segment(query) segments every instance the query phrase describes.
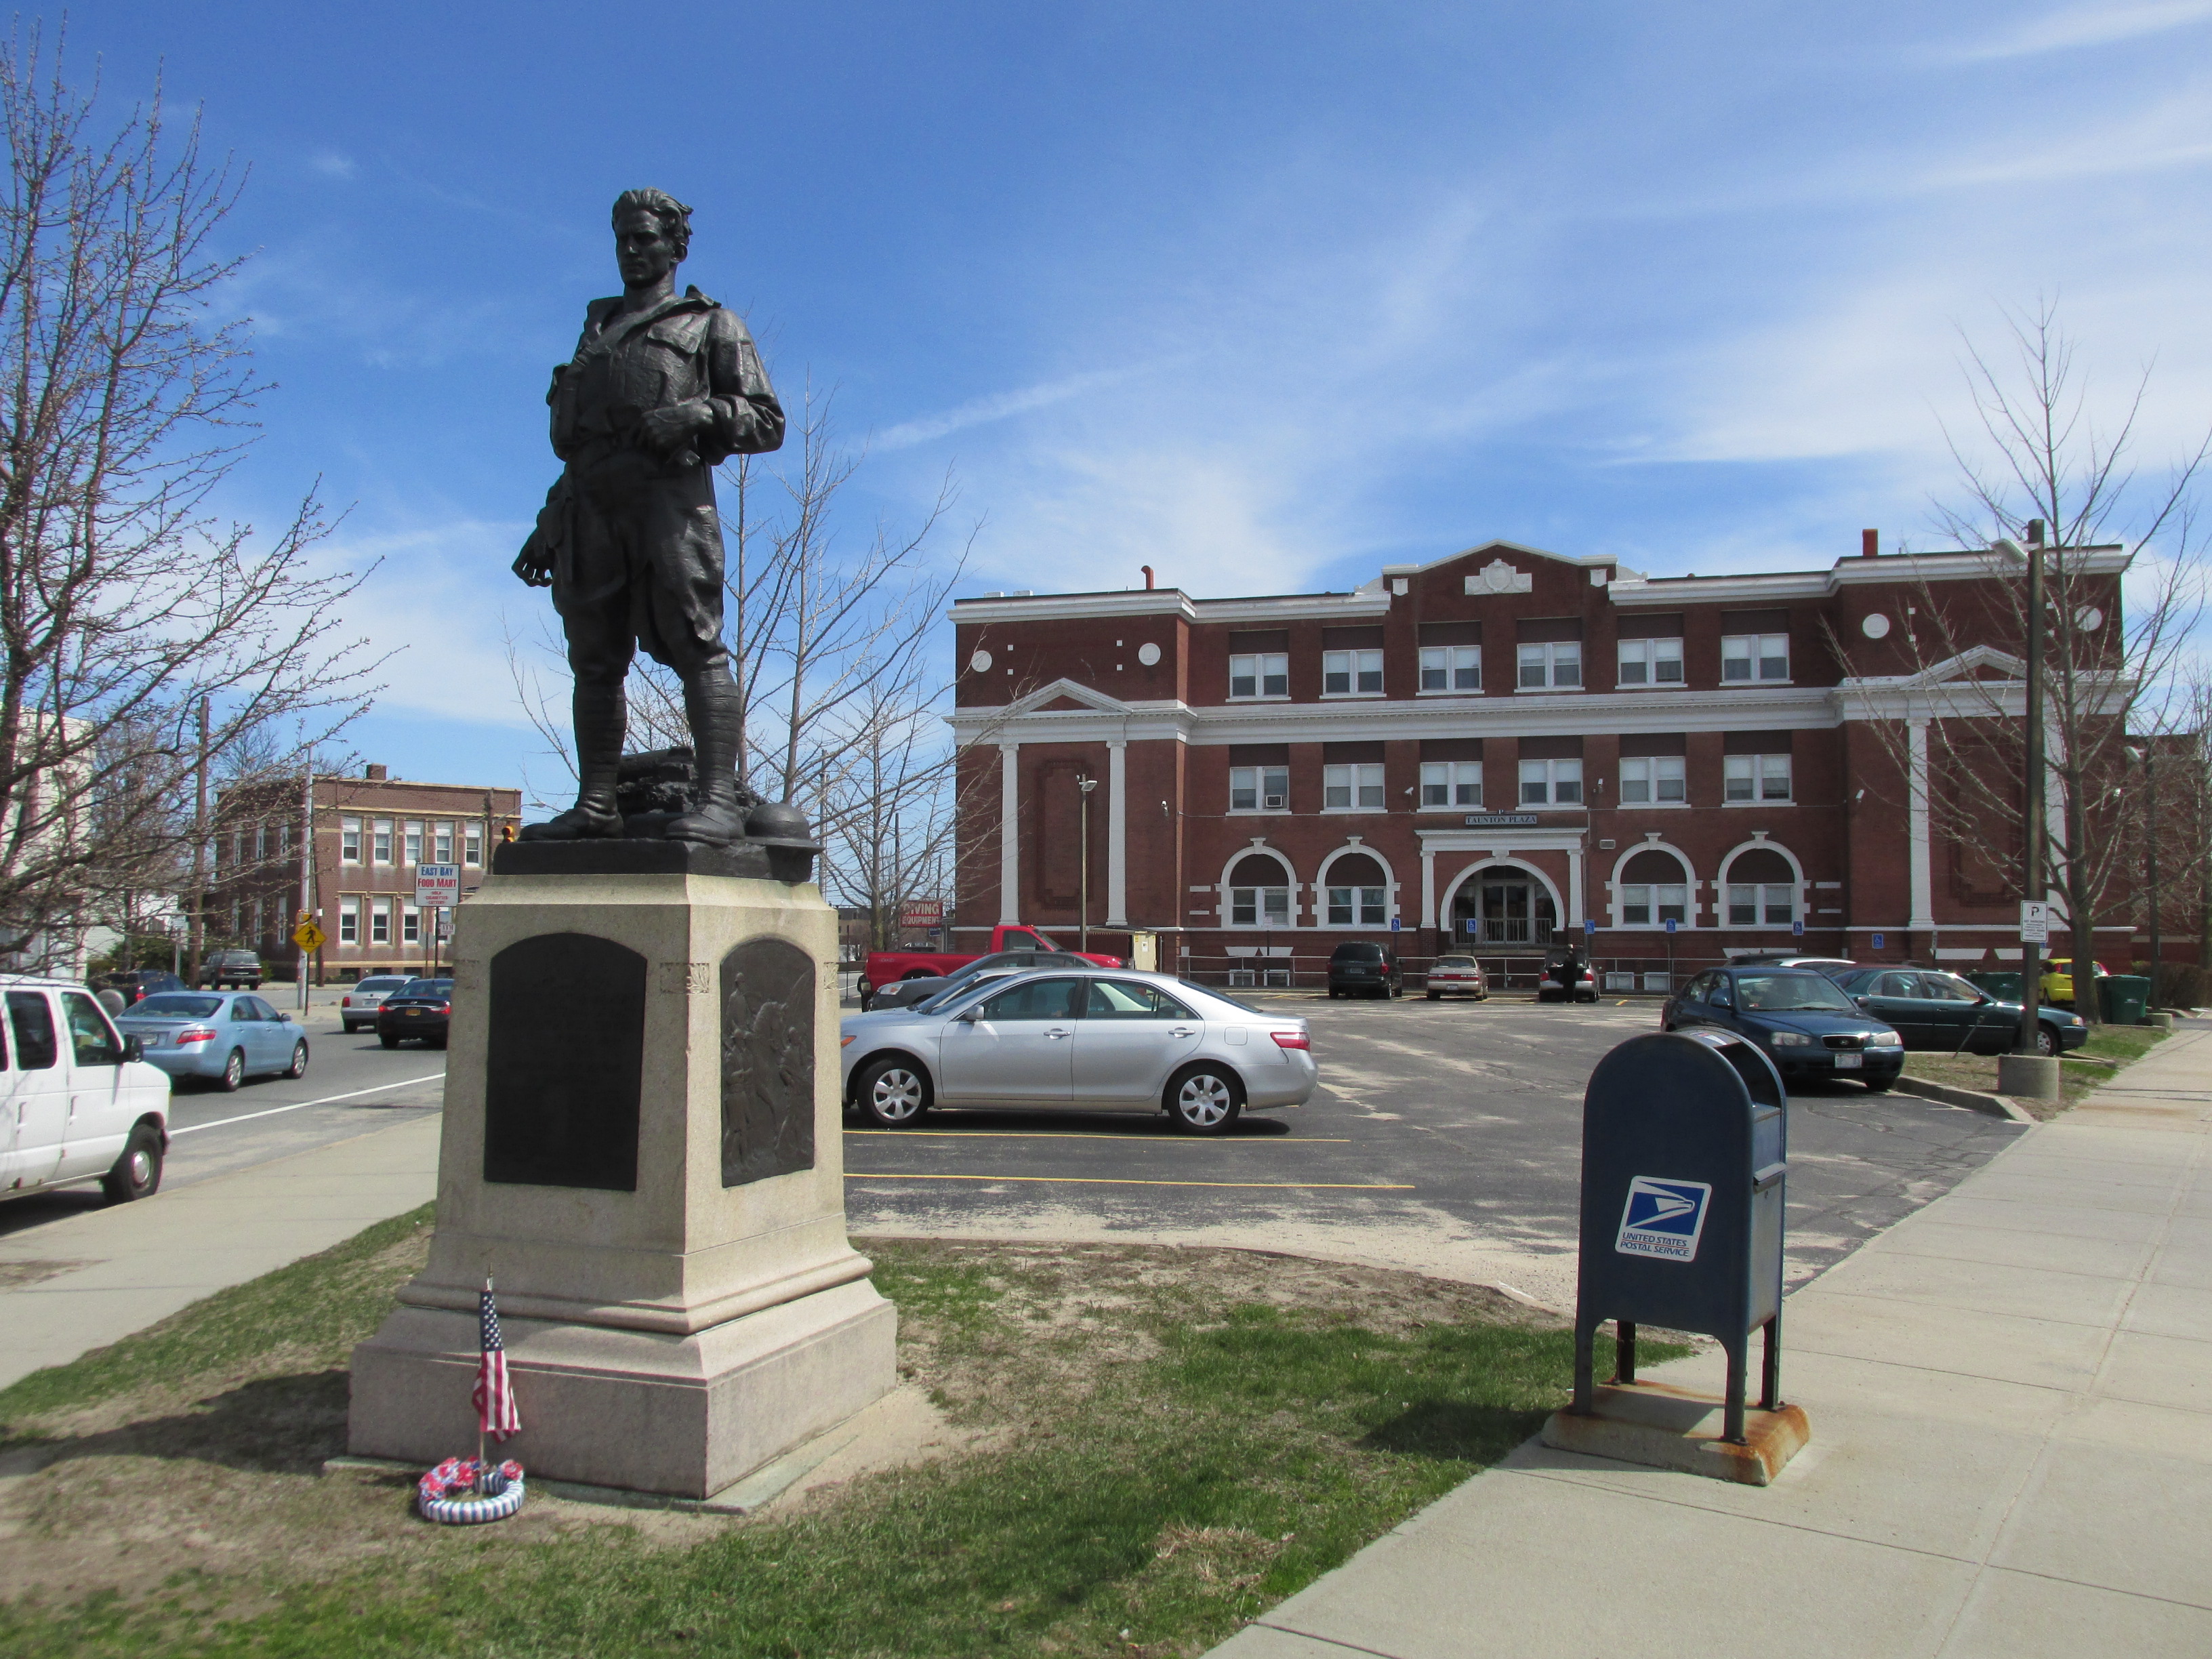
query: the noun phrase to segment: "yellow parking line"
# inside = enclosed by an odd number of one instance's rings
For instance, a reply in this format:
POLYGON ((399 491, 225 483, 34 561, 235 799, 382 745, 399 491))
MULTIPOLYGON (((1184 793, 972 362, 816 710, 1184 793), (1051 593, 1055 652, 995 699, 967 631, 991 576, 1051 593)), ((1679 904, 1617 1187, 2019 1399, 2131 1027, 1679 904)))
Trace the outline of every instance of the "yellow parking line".
POLYGON ((1044 1176, 1011 1176, 846 1171, 847 1180, 904 1180, 995 1182, 1286 1189, 1412 1190, 1413 1183, 1354 1183, 1224 1182, 1129 1179, 1044 1176))
POLYGON ((990 1138, 1075 1139, 1104 1139, 1149 1145, 1200 1146, 1209 1144, 1350 1144, 1350 1138, 1327 1138, 1237 1137, 1231 1139, 1182 1136, 1167 1137, 1140 1132, 1115 1133, 1097 1132, 1030 1132, 899 1129, 872 1131, 847 1128, 845 1134, 893 1137, 909 1139, 925 1138, 951 1139, 990 1138))

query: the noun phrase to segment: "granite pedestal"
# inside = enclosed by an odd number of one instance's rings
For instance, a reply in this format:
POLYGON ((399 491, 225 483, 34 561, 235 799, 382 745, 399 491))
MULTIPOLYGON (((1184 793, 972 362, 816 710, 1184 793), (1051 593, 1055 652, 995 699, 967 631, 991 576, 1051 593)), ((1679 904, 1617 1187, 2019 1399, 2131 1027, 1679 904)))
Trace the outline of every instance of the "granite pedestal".
POLYGON ((865 1407, 894 1387, 896 1316, 847 1238, 842 1204, 835 916, 814 886, 773 878, 760 851, 651 843, 506 848, 482 888, 456 912, 453 996, 435 1235, 426 1269, 399 1292, 400 1306, 352 1357, 351 1452, 429 1463, 474 1448, 478 1296, 493 1275, 523 1431, 505 1445, 534 1475, 703 1498, 865 1407))

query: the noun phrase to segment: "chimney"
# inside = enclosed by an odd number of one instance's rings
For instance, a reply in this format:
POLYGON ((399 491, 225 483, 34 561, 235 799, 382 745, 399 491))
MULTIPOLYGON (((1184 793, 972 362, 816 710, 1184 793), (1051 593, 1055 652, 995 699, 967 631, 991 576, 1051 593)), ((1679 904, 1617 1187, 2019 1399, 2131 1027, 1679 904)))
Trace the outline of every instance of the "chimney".
POLYGON ((1869 528, 1862 531, 1862 556, 1868 557, 1879 556, 1879 529, 1869 528))
POLYGON ((1148 592, 1155 587, 1155 577, 1153 568, 1148 565, 1139 567, 1146 579, 1145 586, 1148 592))
POLYGON ((371 781, 383 781, 387 780, 387 767, 383 764, 368 764, 365 769, 365 780, 371 781))

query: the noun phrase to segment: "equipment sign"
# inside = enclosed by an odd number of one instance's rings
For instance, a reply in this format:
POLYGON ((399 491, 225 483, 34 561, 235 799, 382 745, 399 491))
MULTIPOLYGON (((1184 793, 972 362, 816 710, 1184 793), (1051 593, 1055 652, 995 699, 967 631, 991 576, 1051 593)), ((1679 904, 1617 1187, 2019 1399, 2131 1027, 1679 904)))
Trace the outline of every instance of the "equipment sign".
POLYGON ((1683 1262, 1693 1261, 1712 1188, 1710 1184, 1637 1176, 1632 1181, 1614 1249, 1619 1253, 1683 1262))

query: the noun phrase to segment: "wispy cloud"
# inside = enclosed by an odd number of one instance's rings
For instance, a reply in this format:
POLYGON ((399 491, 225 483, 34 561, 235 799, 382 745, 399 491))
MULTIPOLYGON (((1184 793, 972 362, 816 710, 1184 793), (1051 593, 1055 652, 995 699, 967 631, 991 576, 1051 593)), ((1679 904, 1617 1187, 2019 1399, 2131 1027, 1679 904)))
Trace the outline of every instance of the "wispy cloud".
POLYGON ((2001 60, 2117 43, 2185 27, 2212 18, 2212 0, 2143 0, 2135 4, 2092 4, 2058 10, 2009 28, 1988 40, 1951 48, 1943 56, 1955 62, 2001 60))
POLYGON ((344 179, 351 179, 357 171, 356 163, 351 157, 337 152, 325 150, 311 155, 307 164, 312 171, 326 177, 344 179))
POLYGON ((1117 384, 1145 371, 1139 366, 1084 373, 1017 390, 973 399, 940 413, 900 422, 878 434, 872 441, 875 448, 893 452, 924 444, 965 428, 988 424, 1081 397, 1085 393, 1117 384))

